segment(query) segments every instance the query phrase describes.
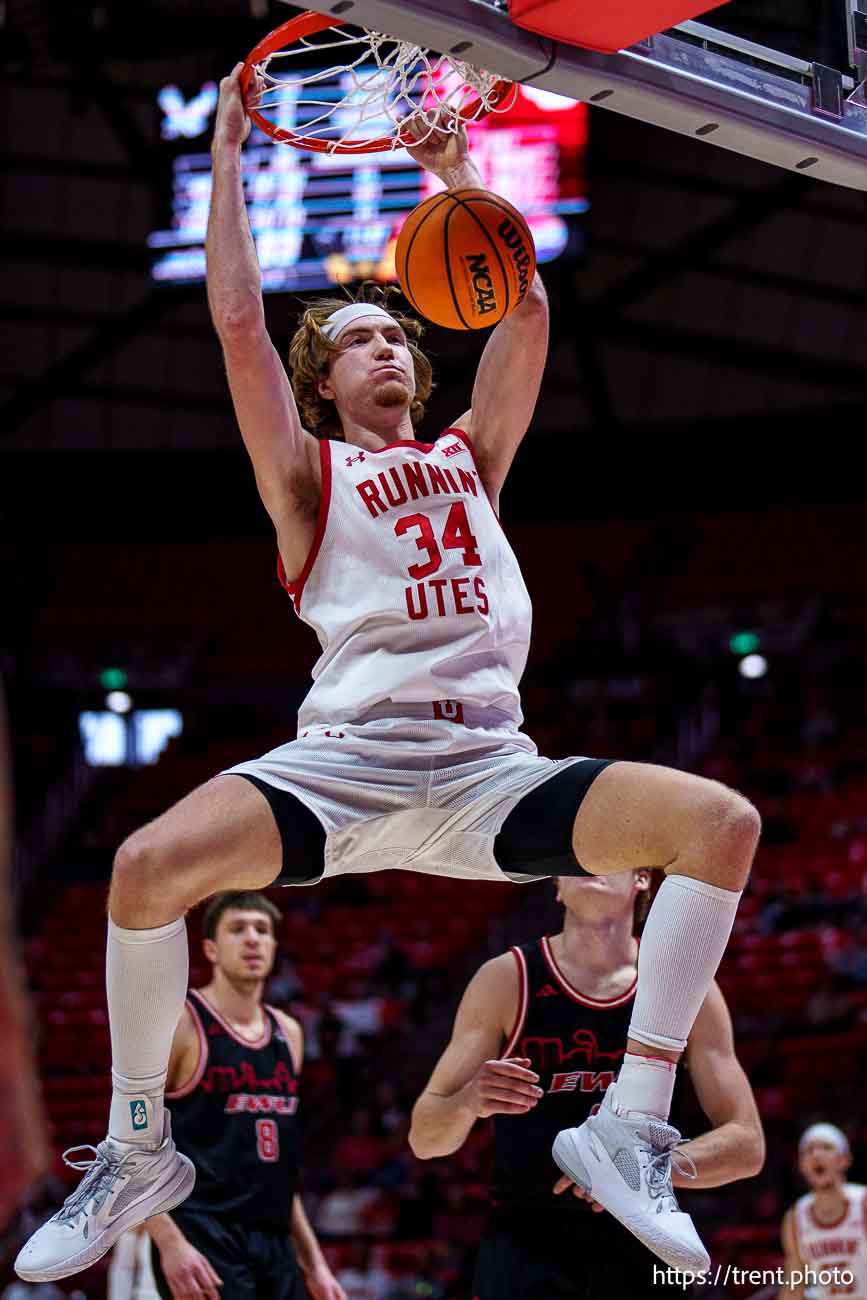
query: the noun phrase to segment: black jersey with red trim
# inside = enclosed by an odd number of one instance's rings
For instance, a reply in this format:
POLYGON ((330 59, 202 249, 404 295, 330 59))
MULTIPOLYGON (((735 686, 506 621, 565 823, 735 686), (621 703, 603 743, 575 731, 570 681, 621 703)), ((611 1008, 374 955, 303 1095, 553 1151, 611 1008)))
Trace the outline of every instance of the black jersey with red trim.
POLYGON ((548 936, 511 949, 519 970, 519 1007, 515 1025, 502 1055, 529 1058, 544 1094, 533 1109, 522 1115, 495 1115, 494 1120, 494 1162, 492 1198, 495 1205, 530 1208, 557 1208, 564 1212, 588 1210, 586 1204, 569 1194, 554 1196, 552 1189, 560 1174, 550 1153, 553 1142, 560 1130, 581 1124, 600 1104, 607 1088, 614 1081, 624 1055, 638 976, 621 995, 609 1000, 593 999, 572 986, 558 966, 548 936))
POLYGON ((259 1042, 243 1041, 199 991, 191 990, 187 1003, 199 1036, 199 1060, 195 1074, 183 1089, 167 1094, 172 1120, 172 1133, 178 1149, 192 1160, 196 1170, 196 1185, 182 1209, 218 1216, 249 1225, 288 1228, 298 1175, 297 1130, 299 1079, 289 1043, 271 1007, 264 1007, 265 1029, 259 1042))

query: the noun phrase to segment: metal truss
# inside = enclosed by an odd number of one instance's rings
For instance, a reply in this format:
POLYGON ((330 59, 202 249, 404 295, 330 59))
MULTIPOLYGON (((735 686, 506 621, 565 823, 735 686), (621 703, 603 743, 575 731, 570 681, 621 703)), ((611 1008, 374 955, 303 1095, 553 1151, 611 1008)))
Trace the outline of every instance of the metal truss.
MULTIPOLYGON (((515 27, 497 0, 311 0, 311 7, 341 23, 353 23, 451 53, 511 79, 541 87, 818 179, 863 190, 867 189, 867 108, 863 86, 845 70, 808 62, 692 21, 611 56, 541 38, 515 27)), ((867 15, 859 11, 860 0, 847 0, 852 64, 867 71, 867 15)))

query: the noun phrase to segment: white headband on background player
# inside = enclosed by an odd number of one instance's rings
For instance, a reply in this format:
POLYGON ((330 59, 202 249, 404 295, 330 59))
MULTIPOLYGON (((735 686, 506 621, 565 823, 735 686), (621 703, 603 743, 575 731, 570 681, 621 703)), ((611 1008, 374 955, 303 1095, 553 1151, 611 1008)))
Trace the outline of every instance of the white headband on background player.
POLYGON ((320 327, 324 335, 330 342, 334 342, 339 334, 352 322, 363 317, 376 317, 384 320, 397 328, 401 328, 398 322, 387 312, 382 308, 373 304, 351 303, 334 311, 320 327))
POLYGON ((822 1122, 811 1125, 802 1135, 799 1141, 799 1151, 803 1150, 807 1145, 815 1141, 826 1143, 832 1146, 841 1154, 850 1155, 850 1148, 848 1140, 842 1130, 832 1124, 822 1122))

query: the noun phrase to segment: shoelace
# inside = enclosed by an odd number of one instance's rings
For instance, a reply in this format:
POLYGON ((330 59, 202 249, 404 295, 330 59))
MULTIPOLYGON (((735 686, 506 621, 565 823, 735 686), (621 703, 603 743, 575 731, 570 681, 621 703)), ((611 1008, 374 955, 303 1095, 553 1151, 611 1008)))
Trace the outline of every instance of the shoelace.
POLYGON ((655 1151, 648 1163, 648 1188, 650 1197, 658 1201, 656 1213, 661 1213, 666 1207, 666 1202, 671 1200, 674 1209, 679 1209, 671 1183, 671 1172, 672 1166, 683 1176, 694 1179, 698 1176, 696 1166, 690 1157, 675 1147, 655 1151))
POLYGON ((77 1190, 68 1198, 53 1218, 58 1222, 72 1224, 79 1214, 83 1213, 88 1202, 92 1199, 94 1212, 99 1210, 119 1177, 123 1166, 136 1153, 131 1151, 121 1155, 111 1155, 90 1144, 83 1144, 66 1150, 62 1157, 66 1165, 75 1170, 86 1171, 85 1176, 77 1190), (70 1158, 77 1151, 93 1151, 93 1160, 74 1160, 70 1158))

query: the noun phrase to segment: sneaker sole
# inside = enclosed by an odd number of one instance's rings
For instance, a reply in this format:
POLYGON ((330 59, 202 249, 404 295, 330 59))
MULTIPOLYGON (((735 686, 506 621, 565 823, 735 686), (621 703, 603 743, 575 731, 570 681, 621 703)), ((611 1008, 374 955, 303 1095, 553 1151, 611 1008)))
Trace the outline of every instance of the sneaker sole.
MULTIPOLYGON (((652 1222, 646 1215, 632 1216, 618 1209, 615 1197, 609 1205, 602 1179, 594 1186, 587 1166, 598 1162, 589 1149, 582 1126, 580 1130, 565 1130, 558 1134, 552 1149, 553 1159, 562 1172, 572 1179, 597 1201, 625 1228, 672 1269, 685 1273, 703 1274, 710 1270, 711 1260, 705 1251, 701 1255, 690 1253, 666 1234, 655 1234, 647 1229, 652 1222)), ((607 1162, 612 1168, 610 1158, 606 1156, 607 1162)))
POLYGON ((180 1165, 172 1180, 155 1194, 133 1204, 111 1221, 86 1249, 62 1263, 54 1266, 30 1269, 25 1265, 20 1268, 16 1260, 15 1272, 22 1280, 30 1282, 52 1281, 68 1277, 85 1270, 104 1256, 124 1232, 161 1213, 167 1213, 185 1201, 195 1186, 195 1168, 187 1157, 176 1153, 180 1165))

